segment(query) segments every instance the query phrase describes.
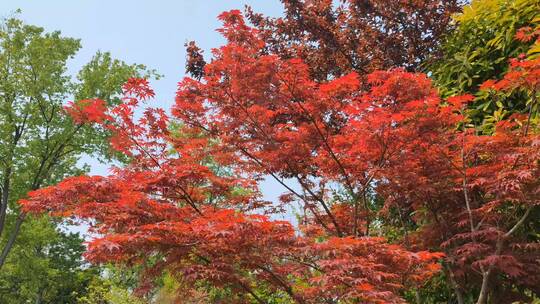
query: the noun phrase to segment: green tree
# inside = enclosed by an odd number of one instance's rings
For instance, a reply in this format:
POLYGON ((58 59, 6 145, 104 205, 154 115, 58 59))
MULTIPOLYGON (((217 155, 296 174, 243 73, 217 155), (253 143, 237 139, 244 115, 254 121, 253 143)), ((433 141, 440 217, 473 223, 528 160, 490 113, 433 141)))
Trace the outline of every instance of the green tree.
POLYGON ((16 290, 19 297, 15 303, 25 302, 26 298, 36 303, 73 303, 67 300, 63 302, 54 297, 69 291, 72 287, 58 283, 62 281, 77 284, 81 278, 74 280, 71 275, 84 276, 88 275, 73 258, 81 255, 81 239, 58 232, 59 224, 49 219, 36 219, 21 212, 16 202, 30 191, 55 183, 67 176, 81 174, 86 171, 88 167, 77 165, 81 156, 87 154, 100 155, 102 159, 110 158, 106 131, 97 127, 74 122, 62 108, 71 97, 77 100, 91 98, 101 98, 111 105, 118 103, 122 85, 129 77, 152 77, 158 75, 141 65, 130 65, 112 58, 109 53, 98 52, 80 71, 75 79, 67 74, 66 62, 81 48, 80 40, 61 36, 59 31, 45 32, 43 28, 25 24, 17 18, 10 18, 0 22, 0 270, 0 303, 10 303, 2 297, 16 290), (75 252, 75 256, 67 257, 71 251, 75 252), (70 270, 79 270, 73 275, 70 270), (46 286, 53 281, 55 286, 46 286))
POLYGON ((66 304, 75 302, 77 297, 87 293, 87 288, 94 279, 99 278, 99 272, 97 268, 86 266, 81 256, 85 249, 82 243, 82 239, 78 234, 66 233, 57 230, 47 217, 26 222, 18 238, 17 243, 9 257, 0 277, 0 302, 10 304, 31 302, 36 303, 66 304))
POLYGON ((477 98, 468 111, 473 123, 481 130, 488 133, 492 131, 495 123, 516 112, 527 112, 532 101, 531 97, 519 91, 515 91, 501 94, 495 98, 488 92, 479 90, 481 84, 490 79, 501 79, 507 72, 510 59, 525 55, 536 56, 540 51, 540 44, 533 39, 526 41, 516 39, 516 35, 522 28, 540 29, 540 0, 473 0, 470 4, 464 7, 463 12, 454 16, 456 27, 448 36, 442 47, 443 57, 429 65, 427 69, 444 97, 468 93, 474 94, 477 98))
POLYGON ((448 36, 443 46, 443 57, 427 68, 431 72, 436 84, 441 88, 443 95, 449 96, 469 92, 476 92, 481 84, 488 79, 501 79, 508 67, 508 60, 528 51, 534 41, 522 42, 515 39, 516 34, 519 29, 528 26, 534 27, 540 25, 540 0, 473 0, 470 5, 464 7, 463 12, 454 16, 457 26, 448 36))
MULTIPOLYGON (((136 267, 124 267, 119 265, 115 266, 111 265, 105 265, 101 268, 102 272, 101 277, 95 277, 90 283, 86 293, 80 296, 72 303, 83 304, 139 304, 150 303, 147 300, 134 296, 132 292, 137 286, 140 273, 139 272, 140 269, 136 267)), ((158 299, 158 303, 166 303, 158 299)))

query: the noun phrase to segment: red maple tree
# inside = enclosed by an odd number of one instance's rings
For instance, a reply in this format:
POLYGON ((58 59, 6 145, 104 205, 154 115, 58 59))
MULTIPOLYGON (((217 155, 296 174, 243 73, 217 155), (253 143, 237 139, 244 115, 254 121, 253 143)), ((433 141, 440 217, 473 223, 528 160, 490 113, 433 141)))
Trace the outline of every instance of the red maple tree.
MULTIPOLYGON (((262 51, 266 46, 257 29, 247 26, 238 10, 220 15, 227 44, 213 51, 214 59, 205 66, 203 79, 186 78, 180 83, 171 118, 161 109, 147 108, 139 121, 134 118, 139 102, 155 95, 144 79, 132 79, 124 86, 125 102, 107 111, 98 101, 78 103, 66 110, 75 120, 101 124, 112 132, 111 146, 131 159, 128 165, 115 169, 110 177, 74 177, 54 186, 30 193, 21 203, 26 211, 88 220, 97 237, 89 243, 87 258, 95 262, 119 262, 146 266, 140 292, 149 291, 153 279, 165 270, 186 282, 202 281, 232 290, 243 301, 265 302, 258 290, 281 291, 297 303, 318 303, 353 300, 371 303, 404 303, 402 291, 418 288, 439 271, 441 257, 457 292, 466 287, 455 280, 456 276, 481 289, 478 303, 485 303, 495 284, 502 287, 523 286, 535 291, 538 285, 538 243, 522 233, 538 203, 538 135, 529 116, 517 115, 500 123, 492 135, 479 135, 469 126, 463 109, 474 96, 459 96, 442 101, 426 75, 410 73, 398 69, 359 76, 355 72, 327 81, 316 81, 310 74, 310 67, 300 59, 285 59, 262 51), (263 214, 295 200, 306 210, 298 230, 287 221, 273 221, 263 214), (287 190, 279 202, 263 202, 256 182, 266 175, 272 177, 287 190), (401 244, 390 244, 379 236, 383 226, 396 211, 404 232, 401 244), (376 200, 385 201, 382 210, 376 207, 376 200), (415 228, 408 232, 406 222, 412 222, 415 228)), ((485 89, 522 89, 537 97, 538 61, 516 61, 511 72, 500 82, 486 84, 485 89)))

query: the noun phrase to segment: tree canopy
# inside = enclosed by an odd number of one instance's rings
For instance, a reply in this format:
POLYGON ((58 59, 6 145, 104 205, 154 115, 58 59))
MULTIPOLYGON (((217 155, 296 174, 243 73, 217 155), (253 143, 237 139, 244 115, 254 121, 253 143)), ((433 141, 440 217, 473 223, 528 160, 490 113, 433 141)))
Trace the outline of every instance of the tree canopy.
MULTIPOLYGON (((64 85, 57 95, 28 95, 6 120, 6 135, 16 139, 33 116, 47 122, 39 103, 44 97, 58 109, 59 129, 72 132, 63 148, 74 147, 57 171, 45 172, 37 187, 17 186, 17 195, 9 199, 7 216, 14 228, 27 217, 50 228, 26 240, 49 265, 35 259, 30 265, 52 272, 37 282, 41 291, 58 269, 80 267, 78 237, 53 230, 58 222, 85 223, 93 234, 85 249, 84 258, 94 265, 104 265, 104 271, 96 277, 91 268, 70 287, 87 291, 76 299, 80 303, 360 303, 530 303, 540 298, 540 198, 540 134, 538 112, 540 88, 540 34, 538 0, 476 0, 465 6, 458 1, 283 1, 286 13, 280 18, 268 18, 249 9, 228 11, 219 15, 224 44, 212 50, 211 58, 205 58, 195 42, 187 42, 187 76, 179 82, 174 105, 169 112, 150 103, 156 97, 142 66, 128 66, 101 53, 79 73, 79 82, 72 86, 64 85), (92 151, 123 160, 106 176, 91 176, 71 170, 78 155, 92 151), (265 201, 259 182, 267 177, 284 187, 278 201, 265 201), (300 206, 296 221, 274 219, 291 205, 300 206), (66 92, 72 92, 76 100, 64 102, 66 92), (58 236, 42 246, 47 235, 58 236), (73 247, 73 256, 59 253, 73 247)), ((33 150, 27 147, 2 153, 14 159, 33 150)), ((29 172, 39 166, 21 167, 10 165, 4 172, 29 172)), ((65 55, 56 68, 61 76, 65 55)), ((42 132, 29 133, 42 141, 42 132)), ((36 131, 49 126, 36 123, 36 131)), ((39 149, 56 150, 38 143, 39 149)), ((41 292, 43 302, 50 295, 41 292)), ((32 136, 21 143, 32 143, 32 136)))
MULTIPOLYGON (((463 304, 470 295, 480 304, 496 298, 509 302, 527 298, 516 289, 536 294, 540 272, 536 236, 529 235, 537 212, 538 178, 538 133, 535 107, 530 106, 527 114, 516 114, 497 123, 490 134, 478 132, 467 113, 467 107, 476 97, 470 94, 442 98, 427 75, 398 69, 382 70, 363 75, 354 72, 321 82, 301 58, 289 58, 265 52, 267 44, 257 29, 248 25, 239 10, 222 13, 223 28, 219 29, 228 42, 214 51, 212 60, 204 66, 204 76, 181 80, 171 116, 158 108, 147 107, 141 118, 135 119, 134 109, 155 95, 146 79, 132 78, 124 85, 122 103, 108 110, 99 98, 71 104, 67 110, 76 122, 98 124, 112 132, 112 147, 132 160, 109 177, 83 176, 66 179, 57 185, 29 193, 29 198, 21 201, 25 211, 87 220, 99 236, 90 242, 86 258, 96 263, 113 262, 144 266, 138 292, 146 295, 165 271, 183 285, 177 291, 179 298, 212 294, 209 286, 226 290, 234 301, 266 303, 266 292, 279 295, 293 303, 314 303, 359 301, 370 303, 405 303, 408 291, 420 291, 442 272, 458 302, 463 304), (295 201, 304 209, 298 228, 285 221, 272 220, 265 214, 295 201), (286 189, 279 202, 264 202, 256 183, 265 175, 273 178, 286 189), (295 191, 292 180, 302 189, 295 191)), ((540 61, 533 58, 515 58, 501 80, 487 80, 480 89, 494 95, 518 89, 537 97, 540 61)))

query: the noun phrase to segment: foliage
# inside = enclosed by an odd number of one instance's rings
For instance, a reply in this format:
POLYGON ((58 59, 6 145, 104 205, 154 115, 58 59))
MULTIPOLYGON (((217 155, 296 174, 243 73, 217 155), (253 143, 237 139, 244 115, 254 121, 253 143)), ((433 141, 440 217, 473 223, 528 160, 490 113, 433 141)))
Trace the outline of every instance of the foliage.
POLYGON ((127 64, 113 58, 107 53, 98 53, 82 68, 76 82, 66 74, 66 63, 80 48, 79 40, 62 36, 60 32, 45 32, 43 28, 25 24, 19 19, 11 18, 2 21, 0 28, 0 127, 0 262, 0 279, 6 288, 0 291, 1 302, 28 301, 39 303, 73 303, 69 290, 82 291, 91 273, 73 261, 77 256, 66 257, 59 253, 70 255, 70 250, 80 255, 82 251, 80 238, 58 232, 57 223, 48 219, 37 219, 22 212, 16 202, 25 196, 28 191, 56 183, 66 177, 86 173, 87 167, 78 165, 79 158, 84 154, 101 153, 108 156, 109 149, 106 130, 98 126, 78 123, 63 110, 68 97, 88 98, 88 94, 97 94, 103 98, 105 107, 120 103, 118 96, 120 86, 130 77, 147 75, 144 66, 127 64))
MULTIPOLYGON (((323 134, 332 134, 333 129, 322 118, 335 113, 337 124, 346 115, 354 115, 354 109, 340 101, 350 100, 360 85, 358 77, 351 75, 320 85, 310 79, 307 66, 297 60, 284 61, 275 56, 259 56, 260 43, 235 11, 221 15, 225 25, 222 31, 229 42, 206 68, 204 82, 187 79, 180 85, 174 115, 183 122, 183 136, 169 137, 166 114, 162 109, 147 108, 138 123, 132 120, 138 101, 154 96, 144 79, 131 79, 124 87, 124 103, 106 112, 98 99, 83 105, 73 104, 68 111, 77 119, 98 123, 111 130, 113 147, 130 156, 132 162, 109 177, 79 177, 67 179, 56 186, 32 192, 29 200, 23 200, 25 210, 86 219, 101 236, 90 243, 86 257, 95 262, 118 262, 145 265, 146 271, 140 282, 139 293, 146 294, 155 278, 165 270, 183 282, 194 284, 204 282, 231 292, 240 301, 263 301, 258 291, 284 292, 295 302, 312 303, 333 299, 356 299, 368 302, 403 302, 399 292, 426 280, 439 270, 436 260, 443 255, 424 251, 412 252, 398 245, 389 245, 383 238, 369 236, 369 222, 364 228, 347 226, 353 205, 360 209, 358 201, 331 204, 327 197, 301 197, 314 215, 306 218, 305 237, 296 235, 290 223, 270 220, 265 216, 244 212, 264 208, 252 178, 273 169, 275 175, 296 176, 312 194, 325 191, 315 188, 314 178, 319 178, 321 187, 326 183, 343 183, 352 198, 359 196, 361 186, 367 187, 365 178, 352 171, 345 176, 341 175, 341 162, 335 161, 323 134), (216 162, 233 170, 233 176, 217 176, 204 163, 209 156, 216 162), (282 122, 271 123, 280 116, 292 120, 288 127, 282 122), (326 175, 317 174, 311 167, 319 166, 326 175), (239 194, 237 187, 252 189, 239 194), (270 100, 259 99, 257 94, 267 95, 270 100), (255 99, 268 104, 248 104, 255 99), (259 115, 257 125, 250 115, 259 115), (278 138, 282 143, 278 150, 275 142, 278 138)), ((431 93, 429 88, 403 96, 405 100, 431 93)), ((385 85, 373 83, 372 92, 379 92, 385 85)), ((345 163, 344 171, 356 165, 345 163)), ((328 145, 340 145, 332 139, 328 145)), ((428 82, 422 75, 418 81, 428 82)), ((412 84, 417 76, 410 75, 412 84)))
MULTIPOLYGON (((304 303, 404 303, 408 300, 450 301, 452 295, 458 303, 529 302, 540 295, 540 254, 538 226, 540 182, 540 143, 537 113, 540 84, 540 60, 534 54, 513 58, 501 76, 481 82, 477 93, 441 97, 427 75, 398 69, 378 70, 363 74, 328 71, 320 62, 314 65, 309 58, 296 58, 297 45, 289 45, 290 56, 271 50, 274 45, 261 27, 249 27, 239 10, 221 13, 226 44, 214 50, 212 60, 205 64, 201 56, 187 65, 204 71, 180 82, 171 115, 158 108, 146 107, 138 120, 134 111, 155 95, 146 79, 130 78, 123 87, 121 102, 110 108, 102 98, 87 99, 68 104, 64 109, 77 124, 99 127, 111 134, 111 146, 131 161, 124 166, 115 168, 112 176, 78 176, 65 179, 56 185, 30 192, 28 198, 18 201, 25 212, 86 221, 96 235, 84 256, 91 262, 134 266, 141 272, 135 293, 147 299, 157 294, 163 301, 253 303, 283 302, 304 303), (470 108, 478 95, 496 101, 501 95, 518 93, 527 97, 525 114, 518 110, 490 124, 489 132, 477 129, 470 108), (263 201, 256 182, 265 176, 273 178, 287 190, 276 203, 263 201), (299 228, 286 221, 272 220, 268 215, 292 203, 302 205, 299 228), (322 73, 314 72, 313 66, 323 66, 322 73)), ((512 34, 512 38, 536 47, 539 31, 531 26, 512 34)), ((482 11, 474 9, 493 2, 469 6, 461 16, 463 24, 482 11)), ((306 2, 313 11, 331 7, 328 2, 306 2)), ((190 43, 194 55, 200 51, 190 43)))
POLYGON ((470 92, 476 92, 481 84, 488 79, 500 79, 505 72, 508 65, 508 60, 526 52, 533 41, 527 42, 516 40, 515 36, 519 29, 529 26, 535 27, 540 20, 538 9, 540 2, 536 0, 475 0, 469 5, 465 6, 463 13, 455 16, 456 28, 451 33, 443 46, 444 57, 437 61, 429 68, 433 73, 433 77, 438 85, 443 89, 443 95, 448 96, 470 92))
MULTIPOLYGON (((430 56, 437 54, 440 42, 449 29, 450 15, 459 11, 462 4, 460 0, 436 1, 383 1, 375 0, 365 1, 345 0, 341 1, 319 0, 300 1, 296 0, 281 0, 284 7, 284 17, 271 18, 255 12, 248 6, 246 12, 249 21, 258 29, 258 37, 266 43, 261 52, 275 54, 285 59, 300 58, 309 66, 310 73, 316 80, 325 80, 345 75, 354 70, 362 75, 378 69, 402 67, 414 72, 430 56)), ((190 43, 188 49, 188 58, 187 71, 197 78, 201 73, 204 62, 199 51, 190 43)))
POLYGON ((427 67, 444 97, 466 93, 476 94, 476 100, 470 107, 469 116, 473 118, 472 123, 481 128, 486 132, 491 132, 495 123, 507 118, 513 113, 525 111, 531 97, 519 92, 509 91, 494 98, 486 91, 480 91, 480 85, 490 79, 501 80, 507 71, 509 60, 522 56, 530 56, 531 60, 538 54, 540 45, 531 37, 540 27, 540 15, 539 10, 540 4, 539 0, 475 0, 469 5, 465 6, 463 13, 455 16, 456 28, 449 35, 442 48, 442 59, 432 62, 427 67))
POLYGON ((116 268, 109 266, 107 266, 102 269, 104 270, 101 276, 93 278, 88 287, 85 293, 77 298, 76 301, 70 303, 85 304, 141 304, 148 303, 143 299, 137 298, 130 293, 130 284, 118 271, 123 271, 130 272, 122 268, 116 268))
POLYGON ((89 267, 83 263, 82 254, 85 250, 80 237, 75 234, 68 234, 56 231, 47 217, 27 222, 18 239, 17 243, 8 259, 0 277, 0 303, 13 304, 30 302, 41 303, 74 303, 78 296, 85 293, 90 281, 99 276, 95 268, 89 267))

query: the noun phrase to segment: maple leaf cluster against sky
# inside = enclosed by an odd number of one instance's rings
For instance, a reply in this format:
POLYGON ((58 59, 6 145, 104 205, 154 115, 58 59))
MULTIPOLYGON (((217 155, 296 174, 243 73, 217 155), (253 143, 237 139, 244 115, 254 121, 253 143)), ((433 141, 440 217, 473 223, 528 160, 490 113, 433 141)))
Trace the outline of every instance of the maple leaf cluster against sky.
POLYGON ((278 54, 283 58, 302 58, 310 68, 310 72, 316 79, 323 80, 341 76, 353 71, 364 74, 380 69, 399 67, 416 72, 428 59, 433 60, 438 56, 439 44, 443 36, 448 32, 452 14, 460 11, 463 1, 456 0, 440 1, 356 1, 352 0, 340 1, 316 0, 303 1, 281 0, 285 9, 284 17, 274 18, 265 16, 248 7, 246 14, 248 18, 260 32, 260 37, 267 43, 265 47, 269 52, 278 54))
MULTIPOLYGON (((518 230, 538 202, 538 141, 536 132, 529 131, 530 121, 521 115, 500 123, 493 135, 480 135, 464 128, 466 120, 462 109, 473 97, 468 95, 442 100, 425 75, 396 70, 373 72, 363 79, 354 73, 320 83, 311 77, 308 65, 299 59, 284 59, 272 54, 261 55, 264 42, 258 38, 256 30, 246 25, 238 10, 221 14, 225 26, 220 30, 229 42, 213 52, 213 60, 205 66, 205 75, 201 80, 186 78, 180 84, 171 118, 161 109, 148 109, 138 122, 134 121, 133 110, 141 99, 152 97, 153 93, 144 80, 132 79, 125 87, 125 103, 104 113, 98 102, 73 106, 77 111, 69 111, 75 120, 101 123, 113 133, 113 147, 132 158, 132 162, 109 177, 82 177, 69 179, 54 187, 36 191, 22 203, 28 212, 51 212, 58 215, 93 219, 93 228, 104 236, 90 242, 88 258, 97 262, 114 261, 145 264, 149 254, 159 257, 154 264, 147 264, 149 278, 166 268, 190 281, 205 280, 257 299, 253 286, 262 281, 273 290, 281 290, 300 303, 318 303, 325 299, 361 299, 368 302, 403 303, 400 292, 406 288, 417 287, 441 269, 435 261, 444 256, 455 276, 472 276, 471 282, 486 279, 474 275, 479 269, 483 273, 501 272, 511 277, 511 281, 528 287, 535 282, 538 271, 534 253, 525 252, 534 247, 518 230), (294 178, 302 187, 303 193, 289 187, 290 195, 281 203, 300 202, 305 208, 301 235, 296 235, 290 223, 270 220, 266 217, 251 214, 265 209, 255 182, 261 175, 270 175, 281 181, 294 178), (415 211, 411 219, 423 225, 402 245, 390 245, 383 239, 372 236, 373 222, 384 220, 384 212, 396 208, 408 212, 415 211), (375 190, 386 201, 380 214, 366 203, 375 190), (220 174, 211 168, 213 164, 229 168, 233 174, 220 174), (341 195, 335 195, 327 185, 338 185, 341 195), (178 124, 174 130, 167 126, 173 119, 178 124), (498 213, 501 207, 510 208, 512 212, 498 213)), ((535 60, 512 64, 515 68, 501 81, 483 87, 502 90, 519 87, 531 91, 522 81, 537 74, 538 64, 535 60)))

